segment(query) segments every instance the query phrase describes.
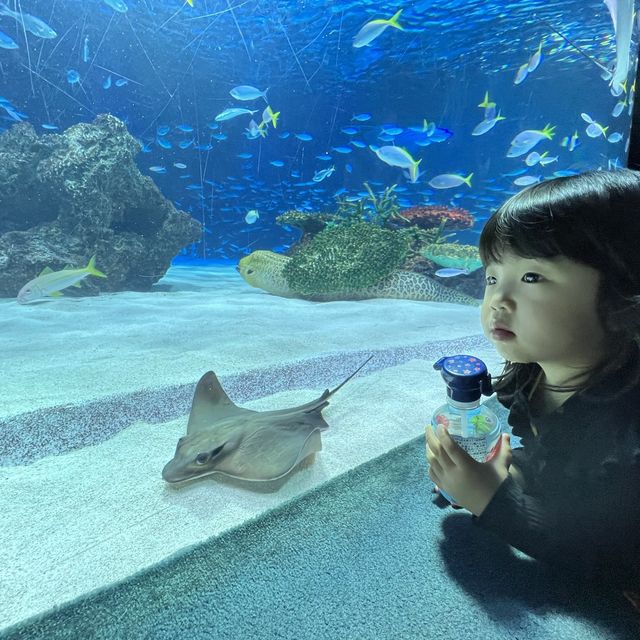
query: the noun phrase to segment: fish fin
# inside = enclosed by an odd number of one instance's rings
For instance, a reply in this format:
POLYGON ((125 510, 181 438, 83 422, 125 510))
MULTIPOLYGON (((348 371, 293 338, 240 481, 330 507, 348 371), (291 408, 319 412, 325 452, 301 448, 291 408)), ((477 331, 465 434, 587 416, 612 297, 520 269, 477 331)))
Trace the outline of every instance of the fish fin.
POLYGON ((399 24, 398 20, 403 10, 404 9, 401 9, 388 20, 388 25, 396 28, 404 31, 404 27, 403 27, 399 24))
POLYGON ((471 186, 471 177, 473 176, 473 172, 472 171, 464 180, 464 181, 470 188, 471 186))
POLYGON ((231 417, 245 418, 250 414, 256 414, 257 412, 239 407, 232 402, 223 389, 218 379, 213 371, 209 371, 202 376, 197 385, 194 394, 187 427, 187 434, 207 430, 217 421, 231 417))
POLYGON ((43 268, 44 269, 40 272, 39 276, 42 276, 51 273, 53 273, 53 270, 49 267, 47 266, 43 268))
POLYGON ((96 255, 95 257, 95 253, 91 258, 86 268, 89 274, 94 276, 106 278, 107 275, 100 271, 95 267, 95 261, 96 255))
POLYGON ((50 297, 55 298, 63 297, 64 294, 60 291, 54 291, 49 294, 50 297))

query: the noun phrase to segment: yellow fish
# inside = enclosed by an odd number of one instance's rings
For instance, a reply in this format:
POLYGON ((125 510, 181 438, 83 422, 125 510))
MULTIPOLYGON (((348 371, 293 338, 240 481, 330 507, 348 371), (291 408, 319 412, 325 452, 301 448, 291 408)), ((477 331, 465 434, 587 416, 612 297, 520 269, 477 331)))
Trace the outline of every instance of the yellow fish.
POLYGON ((76 269, 72 268, 67 268, 58 271, 54 271, 47 267, 36 277, 23 286, 17 296, 17 300, 20 304, 24 304, 48 297, 58 297, 62 296, 61 290, 71 286, 80 286, 80 281, 89 275, 106 278, 107 276, 95 267, 95 254, 85 268, 76 269))

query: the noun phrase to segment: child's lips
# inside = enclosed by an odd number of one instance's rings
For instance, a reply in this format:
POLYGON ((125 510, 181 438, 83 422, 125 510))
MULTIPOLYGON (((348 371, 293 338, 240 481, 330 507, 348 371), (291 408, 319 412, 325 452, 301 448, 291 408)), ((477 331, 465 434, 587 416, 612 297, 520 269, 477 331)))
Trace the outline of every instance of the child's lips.
POLYGON ((508 329, 495 325, 497 326, 492 327, 490 332, 492 337, 497 340, 507 340, 511 339, 515 337, 514 333, 508 329))

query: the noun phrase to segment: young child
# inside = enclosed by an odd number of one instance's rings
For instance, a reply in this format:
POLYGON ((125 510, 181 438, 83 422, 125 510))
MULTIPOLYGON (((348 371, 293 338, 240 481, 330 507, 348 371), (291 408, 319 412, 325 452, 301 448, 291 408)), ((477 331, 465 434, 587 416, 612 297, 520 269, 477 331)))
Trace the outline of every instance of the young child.
POLYGON ((511 450, 509 434, 503 434, 499 452, 490 462, 478 463, 466 454, 441 426, 437 433, 427 429, 427 454, 430 478, 473 515, 473 522, 532 557, 595 585, 615 588, 640 611, 640 377, 640 173, 625 169, 611 172, 597 171, 540 182, 514 195, 487 221, 480 238, 480 252, 486 271, 486 286, 481 312, 483 331, 506 361, 502 375, 493 381, 498 400, 510 410, 508 421, 514 434, 521 438, 522 448, 511 450))

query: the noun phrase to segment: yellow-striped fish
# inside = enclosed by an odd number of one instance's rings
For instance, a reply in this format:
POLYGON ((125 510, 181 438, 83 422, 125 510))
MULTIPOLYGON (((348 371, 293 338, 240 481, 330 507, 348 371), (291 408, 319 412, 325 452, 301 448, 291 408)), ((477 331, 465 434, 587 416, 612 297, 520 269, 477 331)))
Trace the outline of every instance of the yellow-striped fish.
POLYGON ((47 267, 36 277, 23 286, 19 292, 16 300, 21 304, 25 304, 48 297, 59 297, 63 295, 61 291, 70 286, 80 286, 80 282, 88 275, 106 278, 107 276, 95 267, 95 254, 90 260, 87 266, 79 269, 67 268, 58 271, 54 271, 47 267))

